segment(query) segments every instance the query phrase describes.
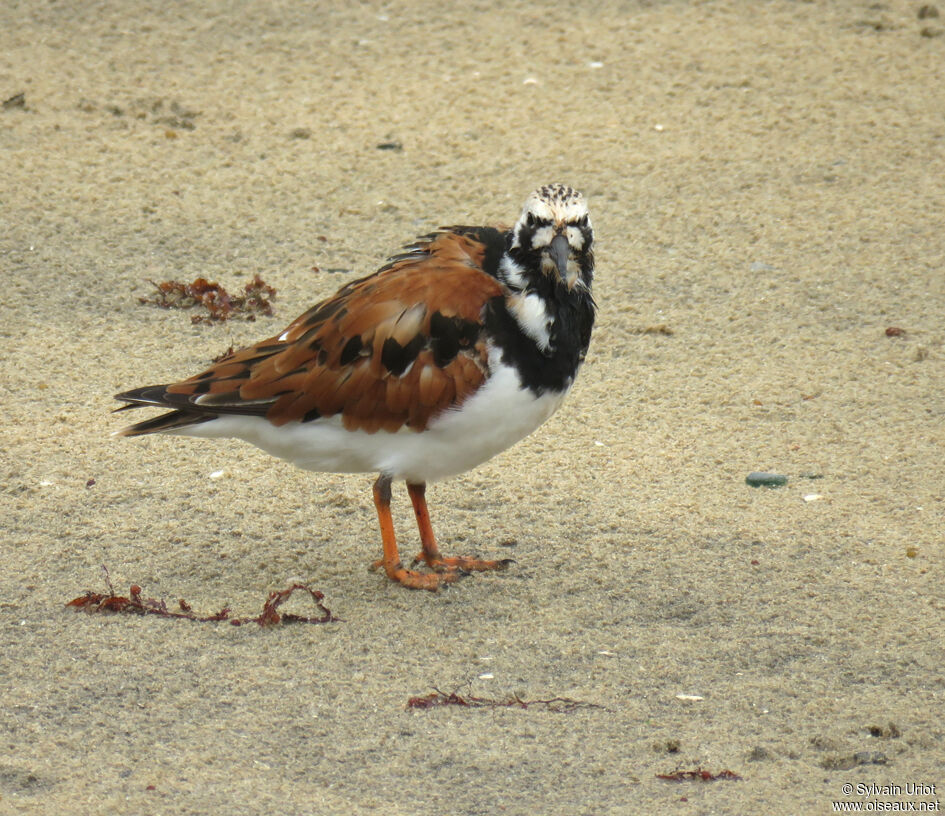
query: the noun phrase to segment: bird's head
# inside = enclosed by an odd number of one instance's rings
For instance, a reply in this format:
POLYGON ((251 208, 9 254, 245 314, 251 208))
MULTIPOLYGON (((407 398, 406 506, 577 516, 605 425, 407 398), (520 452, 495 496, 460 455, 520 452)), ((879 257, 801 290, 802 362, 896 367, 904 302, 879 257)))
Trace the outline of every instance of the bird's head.
POLYGON ((541 187, 530 194, 526 200, 521 214, 512 231, 511 253, 525 268, 539 269, 543 275, 557 277, 571 290, 577 283, 589 288, 593 272, 593 232, 585 200, 581 193, 564 184, 553 184, 541 187))

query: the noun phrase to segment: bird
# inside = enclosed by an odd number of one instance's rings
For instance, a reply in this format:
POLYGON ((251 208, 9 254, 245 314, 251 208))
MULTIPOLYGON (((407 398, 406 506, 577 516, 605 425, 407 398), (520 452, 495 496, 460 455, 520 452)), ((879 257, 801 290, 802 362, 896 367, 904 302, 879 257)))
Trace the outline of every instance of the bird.
POLYGON ((383 558, 372 565, 403 587, 435 591, 472 572, 506 569, 511 560, 441 555, 426 502, 426 484, 468 471, 520 441, 550 418, 561 405, 587 355, 597 307, 592 295, 594 235, 584 195, 566 184, 541 185, 527 197, 514 226, 445 226, 414 240, 372 274, 350 282, 297 318, 280 334, 229 354, 201 373, 175 383, 136 388, 114 396, 125 404, 114 411, 156 406, 169 411, 114 432, 123 438, 158 433, 204 438, 239 438, 303 469, 318 472, 377 473, 372 494, 380 528, 383 558), (391 512, 392 482, 405 481, 418 526, 421 550, 408 569, 401 561, 391 512))

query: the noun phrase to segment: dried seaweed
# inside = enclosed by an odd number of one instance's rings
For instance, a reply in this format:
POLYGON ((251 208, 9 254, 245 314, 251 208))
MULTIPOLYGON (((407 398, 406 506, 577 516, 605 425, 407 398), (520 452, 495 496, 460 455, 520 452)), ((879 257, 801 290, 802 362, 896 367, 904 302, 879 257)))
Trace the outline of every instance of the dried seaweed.
POLYGON ((272 316, 273 310, 271 301, 275 299, 276 289, 264 282, 258 274, 245 286, 242 294, 231 295, 220 284, 198 277, 190 284, 177 281, 149 282, 156 288, 156 294, 150 297, 138 297, 139 303, 166 308, 188 309, 201 306, 208 313, 193 315, 191 319, 193 323, 221 322, 235 318, 254 321, 258 315, 272 316))
POLYGON ((539 708, 559 713, 589 708, 603 708, 596 704, 562 697, 534 700, 525 700, 515 694, 500 700, 475 696, 462 696, 455 691, 446 693, 435 688, 433 692, 424 696, 412 697, 407 701, 406 709, 426 709, 444 706, 455 706, 471 708, 518 708, 522 709, 539 708))
POLYGON ((656 774, 656 777, 665 781, 676 782, 694 781, 709 782, 722 780, 735 781, 741 780, 743 778, 730 770, 724 770, 714 773, 701 768, 689 770, 677 770, 667 774, 656 774))
POLYGON ((108 590, 107 594, 88 592, 68 602, 65 606, 88 613, 115 613, 144 615, 148 614, 171 618, 180 618, 200 622, 217 622, 226 621, 235 626, 256 622, 261 626, 273 626, 285 623, 323 623, 339 621, 323 603, 324 595, 304 584, 296 583, 283 590, 270 593, 260 614, 256 617, 232 618, 229 606, 212 615, 198 615, 184 599, 178 599, 179 612, 168 608, 164 600, 143 597, 141 586, 132 583, 128 596, 121 596, 115 593, 107 567, 102 567, 108 590), (310 617, 278 612, 278 608, 296 591, 308 593, 321 615, 310 617))

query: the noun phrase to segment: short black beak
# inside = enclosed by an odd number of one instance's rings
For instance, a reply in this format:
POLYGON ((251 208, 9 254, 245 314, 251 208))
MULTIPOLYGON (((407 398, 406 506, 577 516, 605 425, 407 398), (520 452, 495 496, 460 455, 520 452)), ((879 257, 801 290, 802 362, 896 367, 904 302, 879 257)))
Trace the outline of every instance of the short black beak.
POLYGON ((570 246, 567 237, 562 234, 558 234, 552 240, 549 247, 550 255, 556 266, 562 280, 567 280, 567 267, 570 250, 570 246))

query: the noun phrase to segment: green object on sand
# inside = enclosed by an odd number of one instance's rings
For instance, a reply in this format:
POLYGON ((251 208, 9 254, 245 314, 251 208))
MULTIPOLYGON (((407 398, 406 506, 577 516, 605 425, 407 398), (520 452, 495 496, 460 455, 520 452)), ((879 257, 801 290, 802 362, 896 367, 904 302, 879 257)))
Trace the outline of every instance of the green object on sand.
POLYGON ((785 485, 789 479, 786 475, 769 472, 752 472, 747 475, 745 480, 748 485, 754 487, 779 487, 785 485))

